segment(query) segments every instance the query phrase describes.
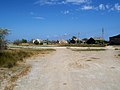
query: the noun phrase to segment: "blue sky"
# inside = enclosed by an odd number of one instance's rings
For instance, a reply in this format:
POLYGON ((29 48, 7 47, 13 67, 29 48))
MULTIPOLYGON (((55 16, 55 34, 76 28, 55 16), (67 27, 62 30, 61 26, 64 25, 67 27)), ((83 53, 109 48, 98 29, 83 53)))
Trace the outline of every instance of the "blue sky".
POLYGON ((29 40, 35 38, 48 39, 46 38, 53 39, 62 39, 64 35, 64 38, 69 38, 76 34, 77 37, 77 33, 80 32, 80 38, 91 37, 101 37, 101 31, 103 26, 104 30, 104 36, 107 41, 109 37, 115 35, 120 34, 120 0, 0 0, 0 27, 3 28, 7 28, 11 30, 11 34, 8 37, 8 39, 13 40, 20 39, 24 38, 29 40))

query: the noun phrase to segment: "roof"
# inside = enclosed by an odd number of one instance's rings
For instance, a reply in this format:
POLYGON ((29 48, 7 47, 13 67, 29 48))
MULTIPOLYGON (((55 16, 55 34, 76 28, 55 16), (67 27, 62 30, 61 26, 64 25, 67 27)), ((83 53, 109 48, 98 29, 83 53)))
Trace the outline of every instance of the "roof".
POLYGON ((110 38, 120 38, 120 34, 117 35, 110 38))
POLYGON ((95 37, 94 40, 103 40, 103 38, 101 37, 95 37))

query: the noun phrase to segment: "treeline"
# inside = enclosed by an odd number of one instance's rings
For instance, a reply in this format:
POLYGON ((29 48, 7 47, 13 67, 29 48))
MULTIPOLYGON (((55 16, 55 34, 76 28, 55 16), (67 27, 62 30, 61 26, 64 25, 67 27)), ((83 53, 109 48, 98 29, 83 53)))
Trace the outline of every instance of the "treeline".
POLYGON ((29 42, 25 39, 23 39, 21 40, 18 39, 16 40, 12 43, 18 45, 22 43, 27 43, 29 42))
POLYGON ((88 39, 88 38, 79 39, 75 36, 74 35, 71 39, 67 40, 50 40, 46 39, 48 40, 33 39, 32 39, 29 41, 25 39, 17 40, 14 41, 13 44, 18 45, 32 45, 30 44, 35 45, 51 45, 60 44, 75 45, 80 45, 83 44, 81 45, 85 44, 89 44, 87 45, 93 44, 97 44, 101 45, 105 44, 105 45, 109 44, 109 42, 104 40, 105 39, 99 38, 101 39, 96 39, 92 38, 92 37, 88 39))

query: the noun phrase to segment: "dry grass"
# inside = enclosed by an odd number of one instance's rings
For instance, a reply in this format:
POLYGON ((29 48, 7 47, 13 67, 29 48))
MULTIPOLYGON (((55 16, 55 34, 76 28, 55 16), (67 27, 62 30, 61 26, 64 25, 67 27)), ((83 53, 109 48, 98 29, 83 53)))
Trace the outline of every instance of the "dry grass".
POLYGON ((105 51, 107 49, 72 49, 72 51, 105 51))
POLYGON ((23 61, 23 59, 30 57, 34 55, 41 54, 39 53, 44 54, 49 51, 50 53, 50 51, 54 51, 54 49, 9 49, 11 50, 7 50, 0 52, 0 67, 10 68, 16 65, 18 61, 23 61))
POLYGON ((97 44, 62 44, 57 46, 62 46, 75 47, 105 47, 107 45, 101 44, 103 45, 97 44))
POLYGON ((115 48, 115 50, 120 50, 120 48, 115 48))

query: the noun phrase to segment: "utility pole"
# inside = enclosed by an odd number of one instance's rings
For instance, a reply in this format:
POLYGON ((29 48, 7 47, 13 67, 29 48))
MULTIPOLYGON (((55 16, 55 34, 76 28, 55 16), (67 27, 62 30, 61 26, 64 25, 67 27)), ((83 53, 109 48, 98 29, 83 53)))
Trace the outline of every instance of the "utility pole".
POLYGON ((78 32, 78 39, 80 39, 80 32, 78 32))
POLYGON ((102 38, 103 40, 102 44, 104 44, 104 28, 102 28, 102 38))
POLYGON ((78 32, 78 42, 80 45, 80 32, 78 32))
POLYGON ((104 28, 102 28, 102 38, 104 41, 104 28))

